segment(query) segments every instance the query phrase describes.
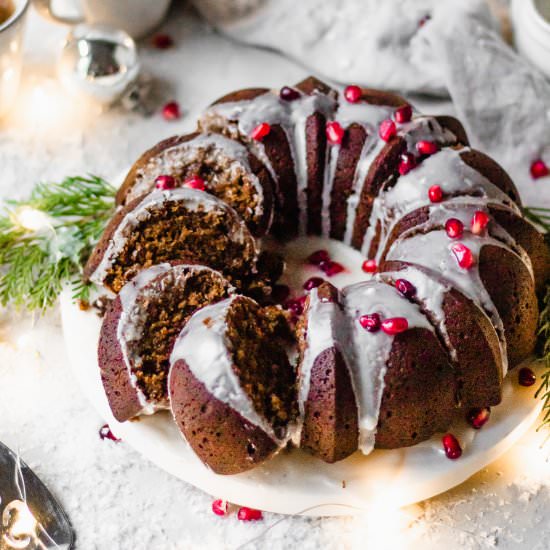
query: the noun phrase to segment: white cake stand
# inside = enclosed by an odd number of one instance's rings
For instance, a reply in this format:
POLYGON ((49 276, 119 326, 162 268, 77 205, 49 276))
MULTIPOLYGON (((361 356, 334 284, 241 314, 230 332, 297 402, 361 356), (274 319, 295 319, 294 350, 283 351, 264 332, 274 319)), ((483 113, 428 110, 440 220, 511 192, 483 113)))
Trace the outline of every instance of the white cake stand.
MULTIPOLYGON (((461 458, 453 461, 446 458, 443 453, 439 436, 410 448, 387 451, 376 451, 366 457, 358 453, 333 465, 326 464, 299 450, 285 451, 263 465, 249 472, 232 476, 220 476, 206 468, 183 439, 168 413, 161 413, 131 422, 119 423, 112 416, 103 390, 97 363, 97 345, 101 321, 95 310, 83 311, 73 303, 70 291, 66 289, 61 298, 61 311, 66 348, 73 369, 87 398, 109 425, 116 435, 162 469, 218 498, 258 509, 285 514, 303 514, 316 516, 348 515, 382 506, 397 507, 424 500, 458 485, 496 459, 516 442, 536 420, 542 408, 542 402, 534 398, 536 385, 530 388, 518 386, 516 373, 512 372, 505 380, 503 402, 493 409, 490 421, 482 430, 474 431, 460 418, 451 430, 466 448, 461 458)), ((311 267, 305 267, 302 260, 313 250, 328 248, 332 257, 347 267, 348 271, 330 280, 338 286, 364 279, 366 275, 360 271, 362 256, 340 243, 321 239, 298 239, 288 246, 285 255, 289 265, 287 281, 293 288, 299 288, 303 281, 314 274, 321 275, 311 267)), ((531 367, 538 374, 542 373, 542 366, 535 363, 531 367)))

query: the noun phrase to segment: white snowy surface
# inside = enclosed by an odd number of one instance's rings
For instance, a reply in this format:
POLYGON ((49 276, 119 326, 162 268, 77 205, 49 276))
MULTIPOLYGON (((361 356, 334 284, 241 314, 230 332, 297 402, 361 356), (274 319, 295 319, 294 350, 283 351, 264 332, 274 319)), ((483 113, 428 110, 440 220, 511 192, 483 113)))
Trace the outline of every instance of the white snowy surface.
MULTIPOLYGON (((236 548, 258 535, 282 517, 266 513, 263 523, 239 523, 234 516, 219 519, 210 512, 210 497, 154 467, 122 442, 101 441, 97 433, 102 421, 84 398, 71 374, 63 346, 57 311, 35 322, 4 311, 0 319, 0 440, 16 450, 43 479, 65 507, 75 527, 80 549, 152 550, 236 548)), ((30 13, 26 75, 16 116, 0 127, 0 196, 25 196, 36 181, 90 172, 112 177, 133 162, 146 147, 171 134, 191 129, 198 111, 210 101, 229 90, 252 85, 278 86, 304 78, 304 69, 271 53, 243 48, 217 36, 178 6, 165 28, 176 40, 177 48, 162 52, 142 45, 143 66, 159 80, 159 93, 167 99, 178 98, 186 114, 181 121, 166 123, 158 115, 148 119, 120 112, 93 113, 79 102, 73 103, 61 97, 54 80, 44 83, 43 78, 55 77, 54 58, 66 30, 43 22, 30 13), (31 83, 43 83, 38 93, 31 83)), ((539 449, 545 435, 532 430, 501 459, 453 491, 400 512, 384 510, 374 517, 327 519, 286 518, 261 539, 245 548, 299 548, 304 550, 321 548, 466 549, 486 548, 544 550, 550 548, 550 445, 539 449)), ((430 105, 428 111, 450 112, 449 104, 430 105)))

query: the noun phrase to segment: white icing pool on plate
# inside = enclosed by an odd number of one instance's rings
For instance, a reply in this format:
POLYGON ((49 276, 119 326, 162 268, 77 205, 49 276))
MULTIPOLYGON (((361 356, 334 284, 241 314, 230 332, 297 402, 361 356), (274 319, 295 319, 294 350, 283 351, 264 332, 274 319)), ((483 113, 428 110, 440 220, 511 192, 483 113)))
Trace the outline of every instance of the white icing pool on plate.
MULTIPOLYGON (((64 292, 61 299, 61 310, 66 347, 72 367, 85 395, 117 436, 162 469, 218 498, 263 510, 287 514, 297 514, 312 507, 306 514, 315 516, 332 515, 349 515, 355 510, 364 511, 376 506, 401 506, 429 498, 461 483, 496 459, 517 441, 536 420, 543 402, 534 399, 536 385, 530 388, 518 387, 516 369, 505 379, 503 404, 492 409, 491 419, 482 430, 476 432, 460 419, 451 429, 465 447, 463 457, 454 461, 447 459, 443 453, 439 436, 410 448, 385 451, 376 450, 367 457, 358 453, 335 464, 327 464, 299 450, 285 451, 252 471, 232 476, 217 475, 203 465, 183 439, 168 413, 162 412, 135 422, 118 423, 112 416, 102 387, 97 360, 97 345, 101 321, 94 310, 82 311, 72 302, 70 290, 64 292)), ((327 279, 339 287, 368 278, 361 270, 362 256, 341 243, 317 238, 303 238, 288 244, 284 251, 289 265, 283 279, 299 296, 304 281, 313 276, 324 276, 318 268, 304 265, 303 260, 316 249, 327 249, 333 260, 343 263, 347 271, 327 279)), ((534 364, 532 368, 540 374, 543 366, 534 364)))

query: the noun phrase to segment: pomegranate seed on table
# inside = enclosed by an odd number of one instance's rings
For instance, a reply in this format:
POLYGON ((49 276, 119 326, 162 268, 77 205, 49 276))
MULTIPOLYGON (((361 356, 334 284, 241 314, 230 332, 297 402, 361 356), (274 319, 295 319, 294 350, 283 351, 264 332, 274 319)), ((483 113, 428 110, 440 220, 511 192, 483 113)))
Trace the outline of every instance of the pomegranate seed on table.
POLYGON ((412 109, 411 105, 407 104, 396 109, 394 116, 396 122, 401 124, 409 122, 412 118, 412 109))
POLYGON ((346 100, 350 103, 356 103, 360 100, 362 95, 362 91, 360 87, 355 85, 350 85, 345 88, 344 92, 344 96, 346 100))
POLYGON ((471 222, 471 230, 473 234, 479 235, 483 233, 487 227, 490 220, 489 216, 486 212, 482 211, 476 211, 473 216, 471 222))
POLYGON ((408 281, 404 279, 397 279, 395 282, 395 286, 399 293, 410 300, 416 293, 416 288, 413 284, 408 281))
POLYGON ((384 332, 389 335, 395 335, 403 332, 408 329, 408 322, 406 318, 402 317, 395 317, 386 319, 381 323, 381 327, 384 332))
POLYGON ((463 234, 464 227, 463 223, 459 220, 455 218, 451 218, 447 220, 445 226, 445 230, 449 238, 460 238, 463 234))
POLYGON ((314 252, 307 258, 308 263, 314 265, 318 265, 322 262, 326 262, 330 261, 330 257, 328 251, 324 250, 318 250, 314 252))
POLYGON ((443 192, 440 186, 438 185, 434 185, 429 188, 428 192, 429 200, 434 203, 437 203, 442 201, 443 197, 443 192))
POLYGON ((302 296, 298 298, 292 298, 285 301, 283 305, 283 308, 290 311, 298 316, 302 314, 304 310, 305 300, 306 302, 306 296, 302 296))
POLYGON ((170 120, 168 121, 179 119, 181 115, 179 104, 175 101, 171 101, 164 105, 162 110, 162 114, 165 120, 170 120))
POLYGON ((524 367, 519 370, 518 377, 519 384, 525 387, 529 387, 535 384, 536 380, 536 375, 533 370, 527 367, 524 367))
POLYGON ((398 170, 401 175, 405 175, 417 166, 417 161, 412 153, 407 152, 402 154, 400 158, 400 161, 398 166, 398 170))
POLYGON ((530 172, 533 179, 539 179, 550 175, 550 169, 546 163, 542 159, 538 159, 533 161, 530 167, 530 172))
POLYGON ((375 313, 363 315, 359 317, 359 322, 363 328, 370 332, 377 332, 381 327, 381 320, 379 314, 375 313))
POLYGON ((158 49, 167 49, 173 46, 174 43, 172 37, 167 34, 161 33, 154 36, 152 40, 153 46, 158 49))
POLYGON ((239 520, 244 521, 257 521, 263 519, 263 515, 261 511, 246 507, 241 507, 238 511, 237 516, 239 520))
POLYGON ((206 187, 205 186, 205 181, 201 178, 198 176, 193 176, 185 180, 184 185, 186 187, 193 189, 204 191, 206 187))
POLYGON ((438 150, 438 145, 434 142, 425 140, 421 140, 416 143, 416 148, 419 153, 423 155, 431 155, 435 154, 438 150))
POLYGON ((491 410, 488 406, 484 408, 475 408, 470 410, 467 416, 467 420, 472 427, 477 430, 481 429, 488 421, 490 417, 491 410))
POLYGON ((159 175, 155 180, 155 185, 157 189, 164 190, 168 190, 172 189, 176 187, 176 179, 169 175, 159 175))
POLYGON ((467 246, 462 243, 457 243, 452 245, 451 249, 456 259, 459 266, 464 269, 469 269, 475 264, 475 260, 472 252, 467 246))
POLYGON ((121 440, 114 435, 111 430, 108 424, 104 424, 100 429, 99 431, 99 435, 102 441, 103 440, 108 439, 115 442, 120 442, 121 440))
POLYGON ((329 277, 333 276, 345 271, 345 268, 341 263, 329 260, 328 261, 324 261, 319 264, 319 268, 329 277))
POLYGON ((368 259, 364 261, 362 265, 362 269, 364 272, 372 274, 377 272, 378 267, 376 261, 373 259, 368 259))
POLYGON ((300 92, 299 91, 294 89, 287 86, 285 86, 280 90, 279 95, 282 100, 289 101, 294 101, 300 98, 301 96, 300 92))
POLYGON ((457 439, 453 434, 447 433, 442 438, 442 442, 445 453, 447 457, 452 460, 458 459, 462 454, 462 449, 457 439))
POLYGON ((254 128, 250 134, 251 138, 257 141, 261 141, 271 132, 271 125, 265 122, 258 125, 254 128))
POLYGON ((304 290, 309 291, 321 285, 324 281, 325 280, 319 277, 310 277, 303 285, 304 290))
POLYGON ((379 129, 379 135, 382 140, 387 142, 393 137, 397 134, 397 129, 395 123, 390 119, 386 119, 380 124, 379 129))
POLYGON ((225 500, 221 499, 217 499, 212 502, 212 509, 213 513, 219 516, 226 516, 228 512, 228 502, 225 500))
POLYGON ((342 143, 345 131, 340 124, 336 121, 330 121, 332 122, 327 122, 326 127, 326 136, 329 143, 333 145, 338 145, 342 143))

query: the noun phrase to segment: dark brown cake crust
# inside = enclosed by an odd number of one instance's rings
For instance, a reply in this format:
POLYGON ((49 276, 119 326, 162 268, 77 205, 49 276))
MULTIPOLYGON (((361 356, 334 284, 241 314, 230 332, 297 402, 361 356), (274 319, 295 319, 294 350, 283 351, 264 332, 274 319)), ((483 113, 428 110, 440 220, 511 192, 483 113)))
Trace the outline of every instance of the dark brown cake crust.
POLYGON ((172 365, 169 383, 170 402, 174 418, 180 430, 199 458, 217 474, 228 475, 244 472, 266 460, 276 452, 278 446, 263 430, 244 419, 230 407, 212 396, 202 383, 196 379, 184 360, 178 360, 172 365))

